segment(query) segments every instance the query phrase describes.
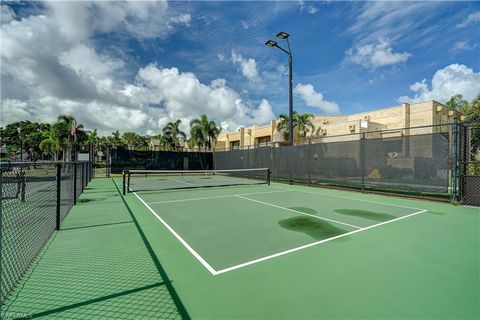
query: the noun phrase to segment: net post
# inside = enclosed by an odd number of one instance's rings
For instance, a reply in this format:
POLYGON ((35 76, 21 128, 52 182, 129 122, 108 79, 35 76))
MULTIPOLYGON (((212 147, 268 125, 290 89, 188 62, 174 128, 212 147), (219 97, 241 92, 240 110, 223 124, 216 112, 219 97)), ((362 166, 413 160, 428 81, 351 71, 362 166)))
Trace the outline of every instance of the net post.
POLYGON ((73 178, 74 176, 73 183, 73 193, 74 205, 76 205, 77 201, 77 164, 75 161, 73 164, 73 178))
POLYGON ((61 205, 61 172, 62 164, 57 162, 56 167, 56 230, 60 230, 60 225, 61 205))
POLYGON ((129 193, 130 189, 130 178, 131 176, 129 171, 128 170, 126 171, 127 175, 127 179, 126 192, 129 193))
POLYGON ((85 169, 84 171, 85 164, 83 161, 81 164, 82 171, 81 178, 81 183, 82 187, 81 189, 82 193, 84 192, 85 182, 85 169))
POLYGON ((269 167, 267 170, 267 185, 270 186, 271 182, 271 171, 269 167))
POLYGON ((125 170, 122 170, 122 174, 123 186, 123 194, 125 197, 126 193, 126 183, 125 174, 125 170))

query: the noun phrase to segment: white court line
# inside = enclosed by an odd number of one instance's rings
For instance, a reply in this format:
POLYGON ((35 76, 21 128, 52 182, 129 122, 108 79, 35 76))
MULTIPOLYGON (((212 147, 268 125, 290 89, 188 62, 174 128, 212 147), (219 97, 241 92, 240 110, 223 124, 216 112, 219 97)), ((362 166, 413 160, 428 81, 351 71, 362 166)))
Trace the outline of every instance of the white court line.
POLYGON ((373 201, 360 199, 351 198, 338 196, 322 194, 320 193, 311 192, 300 190, 292 189, 288 189, 279 187, 271 186, 273 188, 284 190, 289 190, 291 191, 304 193, 316 195, 320 196, 336 198, 340 199, 364 202, 377 204, 385 206, 390 206, 403 208, 415 210, 421 210, 423 209, 406 206, 393 204, 388 204, 380 202, 373 201))
POLYGON ((294 252, 298 251, 330 241, 357 233, 380 226, 413 216, 428 211, 426 210, 422 210, 417 212, 381 223, 366 227, 346 233, 333 237, 291 249, 274 254, 268 256, 253 260, 237 265, 227 268, 216 271, 216 275, 224 273, 238 269, 261 262, 294 252))
POLYGON ((239 195, 235 195, 236 197, 251 201, 270 206, 280 209, 296 213, 300 213, 300 214, 312 217, 319 219, 328 221, 344 225, 355 228, 356 229, 362 229, 362 227, 357 226, 350 224, 338 221, 332 219, 324 218, 324 217, 306 213, 304 212, 276 205, 258 200, 249 198, 239 195))
POLYGON ((135 191, 133 193, 149 210, 181 243, 212 275, 216 275, 218 273, 217 272, 213 267, 209 265, 207 261, 196 252, 178 233, 165 221, 140 197, 138 195, 135 191))
POLYGON ((253 192, 249 193, 245 193, 228 195, 214 196, 206 197, 190 198, 186 199, 168 200, 162 201, 148 202, 148 204, 158 204, 169 203, 186 202, 191 201, 204 200, 222 198, 247 195, 266 194, 286 192, 290 191, 288 190, 279 190, 277 191, 257 192, 253 193, 253 192))
MULTIPOLYGON (((221 274, 238 269, 264 261, 268 260, 294 252, 299 251, 314 246, 340 238, 344 237, 383 225, 394 222, 428 211, 429 210, 423 210, 416 212, 397 218, 370 226, 361 228, 356 230, 333 237, 315 242, 305 245, 287 250, 274 254, 226 268, 217 271, 202 257, 167 223, 135 192, 133 193, 147 208, 180 242, 211 274, 215 276, 221 274)), ((290 191, 289 189, 281 189, 283 190, 290 191)), ((304 214, 306 213, 300 212, 298 212, 304 214)))

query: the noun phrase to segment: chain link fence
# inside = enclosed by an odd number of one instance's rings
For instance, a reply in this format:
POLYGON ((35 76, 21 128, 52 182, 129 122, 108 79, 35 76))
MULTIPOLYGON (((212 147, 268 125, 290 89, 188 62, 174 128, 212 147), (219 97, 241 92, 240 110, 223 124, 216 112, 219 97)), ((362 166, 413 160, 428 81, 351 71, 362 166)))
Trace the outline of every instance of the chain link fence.
POLYGON ((459 179, 459 187, 460 191, 457 199, 460 200, 465 204, 477 206, 480 206, 480 123, 476 123, 468 123, 462 125, 459 131, 460 151, 459 149, 460 157, 459 166, 460 170, 459 179))
POLYGON ((0 289, 0 306, 2 305, 27 272, 29 268, 46 244, 55 230, 59 229, 61 223, 72 207, 91 178, 91 163, 85 162, 63 163, 41 162, 28 162, 14 163, 0 162, 0 289))
POLYGON ((264 147, 251 147, 228 151, 217 150, 214 154, 214 169, 271 168, 273 180, 316 185, 324 185, 382 192, 393 192, 399 194, 406 194, 449 199, 452 191, 452 136, 453 124, 440 125, 366 132, 337 136, 327 136, 295 141, 293 146, 277 146, 270 144, 264 147))

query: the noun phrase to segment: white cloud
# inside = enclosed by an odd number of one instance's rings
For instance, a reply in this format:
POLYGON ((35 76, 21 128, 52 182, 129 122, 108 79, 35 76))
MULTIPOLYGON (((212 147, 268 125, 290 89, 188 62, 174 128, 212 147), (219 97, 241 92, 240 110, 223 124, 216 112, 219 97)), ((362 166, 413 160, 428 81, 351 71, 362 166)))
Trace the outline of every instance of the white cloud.
POLYGON ((304 12, 302 11, 306 10, 306 12, 312 15, 318 12, 319 10, 317 7, 310 2, 306 5, 305 2, 306 1, 300 0, 298 3, 300 7, 300 12, 304 12))
POLYGON ((162 104, 164 111, 170 119, 181 118, 190 118, 201 113, 205 113, 218 120, 223 120, 231 127, 237 127, 242 125, 263 124, 268 122, 275 117, 269 102, 263 99, 257 107, 244 102, 236 91, 229 87, 224 79, 215 79, 208 85, 201 83, 193 73, 182 73, 176 68, 160 68, 152 64, 139 70, 136 84, 127 85, 122 92, 131 99, 134 105, 155 105, 162 104))
POLYGON ((407 52, 398 53, 394 52, 387 40, 381 39, 377 44, 368 44, 361 46, 356 46, 355 48, 351 48, 346 51, 346 61, 347 61, 361 65, 366 68, 370 69, 397 64, 407 61, 411 54, 407 52))
POLYGON ((466 41, 459 41, 455 42, 453 46, 449 51, 453 52, 460 51, 464 51, 474 49, 478 46, 477 45, 476 43, 474 44, 473 45, 468 42, 468 40, 464 40, 466 41))
POLYGON ((318 8, 312 5, 310 5, 307 9, 307 11, 308 13, 313 15, 314 14, 318 12, 318 8))
POLYGON ((233 49, 231 52, 231 56, 232 62, 240 67, 240 70, 243 76, 244 76, 249 80, 253 82, 258 82, 260 79, 258 73, 255 59, 249 58, 248 59, 244 58, 241 54, 237 54, 233 49))
POLYGON ((0 8, 0 24, 9 23, 14 20, 16 15, 15 14, 13 10, 8 6, 4 5, 1 5, 0 8))
POLYGON ((463 28, 480 23, 480 11, 476 11, 468 15, 466 19, 457 25, 457 28, 463 28))
MULTIPOLYGON (((358 10, 352 9, 352 17, 355 21, 349 26, 348 30, 356 39, 360 45, 377 41, 379 39, 383 38, 398 42, 402 39, 408 38, 412 36, 418 37, 418 30, 433 26, 431 23, 426 22, 426 18, 430 17, 437 7, 443 6, 446 4, 441 2, 423 1, 412 2, 406 1, 367 1, 355 6, 358 10)), ((428 38, 426 33, 424 38, 428 38)))
MULTIPOLYGON (((267 123, 275 117, 268 101, 264 100, 255 105, 242 100, 240 94, 228 86, 224 79, 216 79, 207 84, 203 83, 192 73, 182 73, 176 68, 162 68, 152 64, 139 69, 134 80, 125 79, 126 62, 111 52, 98 50, 93 46, 92 37, 100 33, 125 32, 137 38, 154 36, 162 37, 174 32, 173 25, 189 25, 191 16, 170 12, 167 4, 162 2, 100 2, 47 2, 48 10, 39 15, 33 15, 2 25, 1 76, 1 125, 20 120, 53 121, 61 114, 71 114, 88 128, 98 128, 100 134, 107 134, 118 129, 123 132, 129 130, 141 133, 158 133, 165 123, 178 118, 182 120, 182 129, 186 130, 190 119, 204 113, 219 121, 223 120, 233 128, 243 125, 267 123)), ((251 79, 258 77, 255 60, 236 55, 243 74, 251 79)))
POLYGON ((31 118, 31 115, 28 109, 29 106, 27 102, 14 99, 2 99, 1 104, 0 121, 6 123, 10 122, 19 121, 31 118))
POLYGON ((66 39, 72 42, 79 41, 84 41, 96 33, 106 33, 116 31, 120 29, 138 38, 144 38, 165 37, 175 30, 175 25, 182 25, 189 26, 191 18, 190 14, 178 13, 170 9, 166 1, 64 1, 50 1, 45 3, 48 6, 50 15, 55 21, 58 26, 58 31, 66 39))
POLYGON ((313 107, 321 109, 325 113, 333 114, 340 113, 339 105, 335 102, 332 102, 325 100, 321 92, 316 92, 314 88, 311 84, 304 84, 300 83, 294 88, 294 92, 300 96, 305 102, 307 106, 313 107))
POLYGON ((100 55, 92 48, 84 44, 80 44, 73 46, 70 50, 59 53, 59 62, 63 65, 72 68, 78 75, 83 73, 91 75, 95 77, 103 77, 111 74, 114 70, 119 69, 124 67, 124 64, 122 60, 110 57, 106 55, 100 55))
POLYGON ((398 99, 401 102, 415 102, 429 100, 435 100, 444 103, 450 99, 453 95, 462 94, 464 98, 470 101, 480 92, 480 72, 476 72, 472 69, 462 64, 452 64, 442 69, 437 70, 433 76, 430 84, 424 79, 411 85, 410 90, 414 92, 414 97, 403 96, 398 99))

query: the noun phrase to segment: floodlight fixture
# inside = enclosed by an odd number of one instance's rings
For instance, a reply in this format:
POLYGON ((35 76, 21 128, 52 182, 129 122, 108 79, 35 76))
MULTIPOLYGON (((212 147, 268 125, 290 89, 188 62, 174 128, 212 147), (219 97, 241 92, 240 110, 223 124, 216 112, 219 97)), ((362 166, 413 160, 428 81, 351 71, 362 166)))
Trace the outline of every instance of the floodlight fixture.
POLYGON ((277 46, 277 42, 273 40, 268 40, 265 42, 265 46, 266 45, 270 47, 274 47, 277 46))
POLYGON ((282 32, 277 33, 276 37, 277 37, 281 39, 287 39, 289 36, 289 34, 285 32, 281 31, 282 32))

